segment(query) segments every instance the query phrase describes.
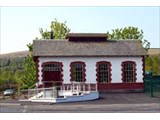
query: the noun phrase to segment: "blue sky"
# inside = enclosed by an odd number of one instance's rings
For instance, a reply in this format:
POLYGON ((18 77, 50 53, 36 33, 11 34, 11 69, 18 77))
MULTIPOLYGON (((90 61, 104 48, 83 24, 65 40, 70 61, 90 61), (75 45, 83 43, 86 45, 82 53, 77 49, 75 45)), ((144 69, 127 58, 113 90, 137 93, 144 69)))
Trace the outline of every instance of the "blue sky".
POLYGON ((40 37, 39 28, 42 28, 50 30, 50 24, 55 18, 61 22, 67 21, 67 25, 71 30, 71 32, 80 32, 87 33, 85 32, 94 33, 104 33, 112 30, 110 29, 120 28, 128 26, 135 26, 144 31, 144 38, 151 42, 151 48, 160 48, 160 7, 1 7, 1 53, 6 53, 27 50, 26 44, 30 43, 34 39, 37 37, 40 37))

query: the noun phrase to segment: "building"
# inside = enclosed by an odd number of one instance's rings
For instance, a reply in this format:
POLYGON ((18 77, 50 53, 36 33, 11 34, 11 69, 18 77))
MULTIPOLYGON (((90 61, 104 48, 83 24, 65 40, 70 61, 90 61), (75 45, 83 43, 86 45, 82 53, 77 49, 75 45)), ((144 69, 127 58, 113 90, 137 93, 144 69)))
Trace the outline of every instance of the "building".
POLYGON ((64 84, 70 84, 74 82, 89 83, 98 83, 98 90, 102 92, 113 91, 138 91, 144 89, 143 77, 144 79, 144 58, 147 54, 145 50, 142 46, 139 40, 107 40, 107 34, 99 33, 69 33, 65 39, 57 40, 33 40, 33 51, 34 61, 36 62, 37 78, 37 85, 40 87, 48 87, 53 86, 53 84, 59 85, 64 84))

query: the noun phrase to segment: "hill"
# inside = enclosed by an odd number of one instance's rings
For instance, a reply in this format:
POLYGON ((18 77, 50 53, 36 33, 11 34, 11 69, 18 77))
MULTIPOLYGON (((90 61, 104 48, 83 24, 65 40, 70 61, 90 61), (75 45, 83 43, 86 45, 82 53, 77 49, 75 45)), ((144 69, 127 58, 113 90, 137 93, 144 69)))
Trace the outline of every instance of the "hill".
POLYGON ((3 54, 0 55, 0 66, 2 71, 12 71, 23 70, 24 68, 24 60, 26 56, 31 52, 28 51, 18 51, 20 52, 15 52, 11 53, 3 54))
POLYGON ((152 55, 150 56, 155 55, 160 55, 160 48, 150 48, 148 51, 148 55, 152 55))
POLYGON ((23 58, 27 56, 30 52, 28 51, 18 51, 20 52, 16 52, 4 54, 0 54, 0 58, 3 59, 8 59, 19 58, 23 58))

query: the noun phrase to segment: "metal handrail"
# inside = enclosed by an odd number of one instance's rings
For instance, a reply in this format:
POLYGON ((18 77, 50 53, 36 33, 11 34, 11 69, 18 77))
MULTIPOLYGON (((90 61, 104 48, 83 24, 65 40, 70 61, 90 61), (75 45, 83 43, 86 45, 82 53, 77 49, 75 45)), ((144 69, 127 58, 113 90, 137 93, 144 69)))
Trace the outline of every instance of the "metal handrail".
POLYGON ((55 86, 47 88, 39 88, 24 90, 22 91, 28 91, 28 96, 27 98, 35 96, 35 98, 37 98, 40 96, 37 96, 41 94, 39 93, 43 93, 43 96, 41 97, 45 98, 46 96, 50 96, 51 98, 51 96, 55 98, 57 98, 58 94, 59 91, 64 92, 70 91, 71 92, 76 92, 78 94, 79 92, 84 93, 93 91, 97 91, 97 84, 89 83, 84 83, 86 84, 82 83, 83 84, 79 83, 75 84, 75 83, 73 84, 69 84, 71 85, 65 84, 60 85, 62 86, 55 86), (50 91, 51 92, 46 92, 46 91, 50 91))

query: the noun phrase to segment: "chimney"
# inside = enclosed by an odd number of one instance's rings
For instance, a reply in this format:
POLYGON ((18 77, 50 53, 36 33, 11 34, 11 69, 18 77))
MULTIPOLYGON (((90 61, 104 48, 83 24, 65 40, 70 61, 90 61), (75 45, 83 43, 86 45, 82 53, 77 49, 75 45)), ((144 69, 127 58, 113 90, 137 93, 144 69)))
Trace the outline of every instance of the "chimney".
POLYGON ((54 38, 53 33, 53 31, 51 29, 50 35, 50 39, 53 39, 54 38))

